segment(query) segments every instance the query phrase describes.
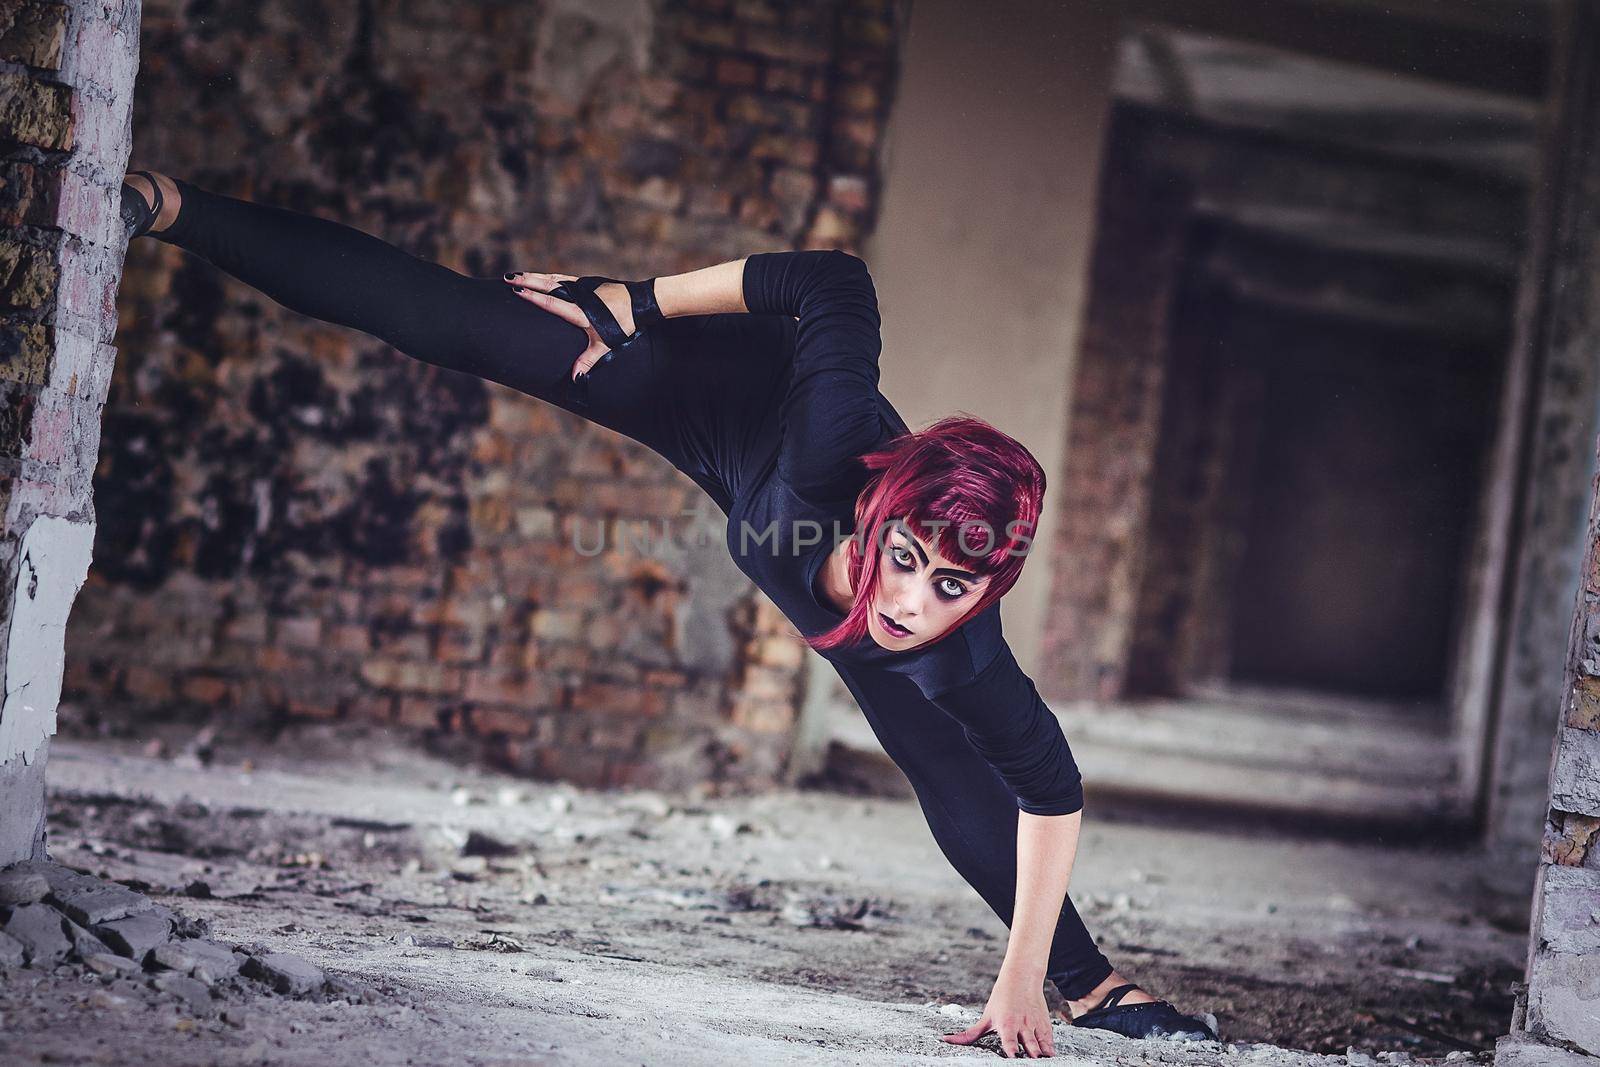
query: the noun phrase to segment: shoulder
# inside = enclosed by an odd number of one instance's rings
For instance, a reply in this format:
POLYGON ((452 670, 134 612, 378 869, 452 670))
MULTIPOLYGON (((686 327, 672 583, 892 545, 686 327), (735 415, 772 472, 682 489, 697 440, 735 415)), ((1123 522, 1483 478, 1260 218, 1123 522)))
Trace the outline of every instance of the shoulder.
POLYGON ((982 677, 992 668, 1011 659, 1001 626, 1000 605, 997 601, 963 624, 953 633, 925 649, 914 652, 903 664, 901 671, 913 680, 926 698, 933 700, 943 695, 970 685, 982 677))

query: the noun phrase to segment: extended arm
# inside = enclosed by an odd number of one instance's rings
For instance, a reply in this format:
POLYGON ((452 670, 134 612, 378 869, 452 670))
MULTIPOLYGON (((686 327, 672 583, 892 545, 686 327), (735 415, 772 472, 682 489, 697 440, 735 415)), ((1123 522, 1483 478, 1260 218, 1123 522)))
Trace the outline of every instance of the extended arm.
POLYGON ((1008 1054, 1020 1044, 1032 1055, 1053 1052, 1053 1038, 1042 990, 1076 854, 1081 822, 1082 797, 1081 778, 1059 724, 1004 644, 988 665, 970 682, 930 699, 963 725, 967 739, 1009 787, 1018 802, 1016 886, 1006 954, 983 1016, 971 1027, 944 1040, 968 1045, 990 1030, 997 1031, 1008 1054))
POLYGON ((1019 811, 1017 846, 1018 870, 1014 912, 1001 975, 1014 974, 1031 989, 1038 990, 1046 977, 1049 952, 1070 881, 1081 827, 1081 811, 1059 816, 1041 816, 1019 811))

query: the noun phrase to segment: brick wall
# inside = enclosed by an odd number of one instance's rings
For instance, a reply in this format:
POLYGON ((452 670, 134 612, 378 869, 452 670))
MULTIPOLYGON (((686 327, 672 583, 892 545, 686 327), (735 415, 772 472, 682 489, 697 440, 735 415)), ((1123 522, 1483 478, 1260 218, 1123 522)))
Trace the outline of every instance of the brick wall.
POLYGON ((32 854, 42 838, 43 768, 55 723, 65 622, 88 566, 96 519, 90 493, 103 409, 113 366, 114 306, 124 243, 115 205, 129 146, 129 100, 137 64, 138 3, 0 1, 0 216, 7 229, 0 237, 0 678, 0 866, 32 854))
MULTIPOLYGON (((142 240, 133 248, 119 303, 124 353, 113 384, 96 487, 103 513, 95 567, 70 633, 69 695, 88 717, 116 727, 158 714, 214 716, 269 725, 292 719, 360 719, 462 737, 497 765, 594 784, 761 784, 781 771, 796 710, 800 649, 783 618, 726 559, 719 512, 703 501, 716 535, 668 554, 629 550, 621 534, 688 526, 701 492, 649 450, 518 393, 411 361, 372 339, 298 317, 178 249, 142 240), (606 552, 585 554, 609 523, 606 552)), ((337 0, 320 6, 284 3, 147 4, 135 122, 135 165, 166 170, 211 189, 324 214, 469 274, 493 275, 514 267, 631 277, 672 272, 767 249, 858 245, 871 226, 878 188, 877 157, 896 53, 896 14, 883 0, 586 4, 425 0, 337 0)))

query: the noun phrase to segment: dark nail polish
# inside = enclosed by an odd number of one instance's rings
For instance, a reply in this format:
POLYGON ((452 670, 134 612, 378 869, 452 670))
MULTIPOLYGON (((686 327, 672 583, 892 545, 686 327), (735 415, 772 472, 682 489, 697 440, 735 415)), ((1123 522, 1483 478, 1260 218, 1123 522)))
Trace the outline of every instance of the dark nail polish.
POLYGON ((514 273, 510 272, 503 273, 503 279, 509 282, 514 279, 514 273))

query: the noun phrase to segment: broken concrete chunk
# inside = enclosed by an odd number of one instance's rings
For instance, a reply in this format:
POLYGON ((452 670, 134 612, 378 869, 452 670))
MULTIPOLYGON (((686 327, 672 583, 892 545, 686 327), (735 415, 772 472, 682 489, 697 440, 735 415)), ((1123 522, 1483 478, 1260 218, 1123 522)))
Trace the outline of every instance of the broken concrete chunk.
POLYGON ((157 947, 152 954, 152 962, 168 969, 192 976, 209 985, 237 974, 241 966, 234 953, 225 946, 203 939, 171 941, 157 947))
POLYGON ((47 905, 36 903, 13 908, 10 920, 4 925, 4 931, 23 945, 29 964, 35 967, 52 965, 64 959, 73 946, 64 932, 61 915, 47 905))
POLYGON ((0 871, 0 907, 11 907, 39 902, 49 891, 49 884, 43 875, 19 863, 0 871))
POLYGON ((0 968, 9 969, 20 967, 24 965, 26 957, 25 949, 22 943, 8 934, 0 932, 0 968))
POLYGON ((61 911, 80 924, 91 927, 127 917, 151 909, 152 903, 148 898, 125 887, 114 883, 94 881, 94 884, 64 891, 54 891, 54 900, 61 911))
POLYGON ((36 860, 19 863, 16 867, 31 870, 43 876, 49 885, 50 892, 58 896, 69 893, 86 891, 104 884, 100 879, 57 863, 36 860))
POLYGON ((323 984, 325 977, 320 968, 298 957, 280 953, 269 953, 258 956, 252 956, 241 970, 245 975, 267 983, 279 992, 294 995, 309 993, 323 984))
POLYGON ((173 973, 158 975, 151 983, 157 990, 178 996, 194 1015, 209 1015, 216 1009, 208 986, 194 978, 173 973))
POLYGON ((107 977, 130 976, 138 974, 141 970, 140 965, 133 960, 107 952, 91 954, 83 957, 85 965, 97 973, 107 977))
POLYGON ((168 941, 171 934, 171 926, 167 919, 152 912, 148 911, 96 926, 94 932, 118 953, 142 963, 156 947, 168 941))
POLYGON ((186 975, 191 974, 199 962, 198 958, 188 951, 184 942, 168 942, 155 946, 149 957, 152 963, 166 969, 186 975))
POLYGON ((99 938, 70 920, 64 920, 64 929, 73 947, 73 952, 82 960, 92 955, 112 952, 99 938))

